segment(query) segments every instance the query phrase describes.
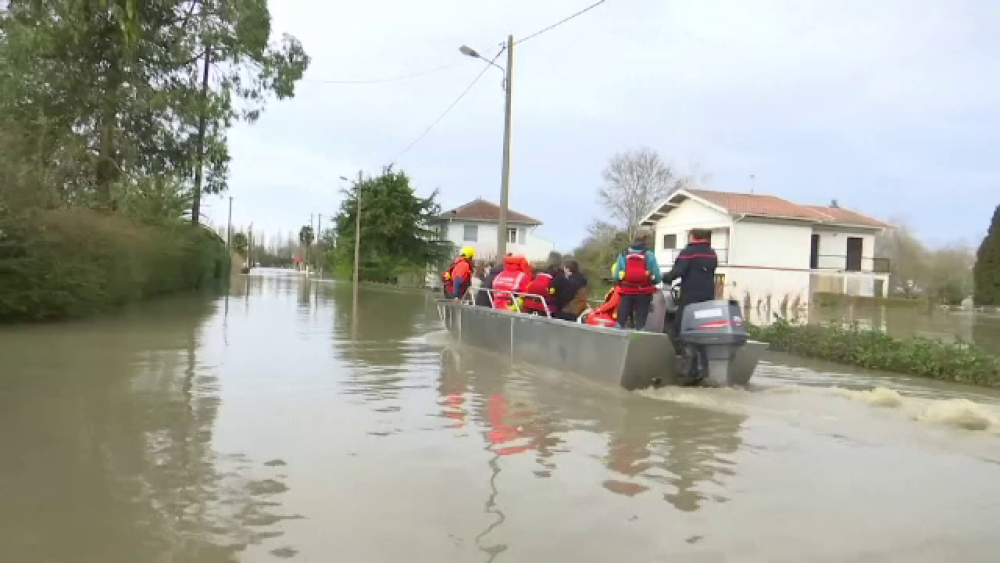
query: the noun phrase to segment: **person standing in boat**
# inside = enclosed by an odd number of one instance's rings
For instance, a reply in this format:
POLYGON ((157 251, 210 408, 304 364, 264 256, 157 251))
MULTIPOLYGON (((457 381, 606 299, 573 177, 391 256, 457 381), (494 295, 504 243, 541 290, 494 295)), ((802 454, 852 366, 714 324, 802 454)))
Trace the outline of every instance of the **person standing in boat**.
POLYGON ((680 297, 674 323, 674 335, 679 335, 683 312, 685 306, 715 299, 715 273, 718 261, 717 256, 710 243, 711 231, 696 229, 690 232, 688 245, 678 255, 671 271, 664 276, 664 282, 669 284, 676 279, 680 278, 680 297))
POLYGON ((621 298, 618 315, 618 328, 625 328, 630 319, 634 317, 636 331, 645 327, 653 295, 656 291, 656 286, 663 278, 654 253, 648 250, 644 238, 637 236, 626 253, 621 253, 612 269, 613 278, 619 287, 621 298))
POLYGON ((453 298, 460 299, 468 289, 470 285, 473 268, 472 261, 475 255, 475 247, 467 246, 462 249, 459 255, 447 271, 442 274, 442 278, 445 296, 447 298, 453 298))
POLYGON ((476 306, 492 307, 492 299, 490 293, 493 289, 494 279, 503 271, 492 262, 491 261, 488 265, 485 278, 479 292, 476 296, 475 302, 476 306))
POLYGON ((524 300, 511 293, 523 293, 531 281, 530 275, 525 273, 524 268, 526 261, 522 256, 507 256, 504 260, 504 270, 496 276, 493 283, 494 308, 516 310, 524 300), (519 300, 517 308, 514 304, 515 298, 519 300))

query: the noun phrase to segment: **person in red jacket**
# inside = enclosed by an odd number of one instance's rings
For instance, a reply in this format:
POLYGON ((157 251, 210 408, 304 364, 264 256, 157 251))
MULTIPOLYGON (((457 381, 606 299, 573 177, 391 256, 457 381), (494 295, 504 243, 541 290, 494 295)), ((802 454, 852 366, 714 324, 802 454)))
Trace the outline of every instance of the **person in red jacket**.
POLYGON ((494 302, 494 308, 501 309, 514 309, 513 296, 511 292, 523 293, 531 281, 531 277, 523 271, 523 266, 526 261, 520 256, 507 256, 504 261, 504 270, 493 280, 494 302))
POLYGON ((550 265, 545 272, 540 273, 527 287, 525 293, 539 296, 538 298, 526 297, 524 303, 524 310, 530 313, 545 316, 551 316, 557 312, 555 300, 555 288, 551 285, 560 268, 558 265, 550 265))
POLYGON ((473 266, 472 261, 475 255, 475 247, 467 246, 462 249, 459 255, 447 271, 442 274, 442 279, 445 296, 447 298, 462 298, 468 289, 471 281, 473 266))

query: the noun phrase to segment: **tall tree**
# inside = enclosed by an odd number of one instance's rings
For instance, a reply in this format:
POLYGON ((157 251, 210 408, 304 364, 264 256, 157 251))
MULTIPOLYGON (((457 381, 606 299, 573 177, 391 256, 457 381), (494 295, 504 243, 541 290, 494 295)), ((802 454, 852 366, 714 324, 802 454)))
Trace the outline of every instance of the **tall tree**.
POLYGON ((361 206, 361 279, 379 281, 392 281, 407 273, 425 271, 428 265, 436 265, 447 259, 450 249, 447 243, 439 241, 433 224, 440 212, 436 191, 426 198, 417 197, 406 174, 387 166, 381 175, 366 179, 345 192, 340 211, 334 219, 336 234, 335 261, 343 275, 348 273, 353 261, 358 194, 360 189, 361 206))
POLYGON ((599 201, 609 214, 630 237, 635 235, 641 220, 658 202, 664 199, 674 190, 684 185, 684 179, 678 177, 670 166, 663 161, 656 152, 648 148, 618 153, 612 157, 602 175, 604 184, 598 191, 599 201))
POLYGON ((225 144, 218 139, 207 138, 209 128, 215 136, 223 135, 237 118, 252 122, 258 118, 268 97, 272 95, 280 100, 294 95, 294 85, 302 76, 309 63, 309 59, 298 40, 286 34, 279 45, 270 44, 271 22, 266 0, 190 0, 189 14, 197 3, 199 24, 192 40, 194 50, 201 62, 199 75, 187 74, 194 81, 199 91, 194 132, 195 178, 192 221, 197 223, 200 215, 200 199, 202 192, 217 193, 225 188, 229 156, 225 144))
POLYGON ((978 305, 1000 306, 1000 205, 998 205, 993 216, 991 224, 987 234, 979 247, 974 271, 975 293, 975 300, 978 305))
POLYGON ((279 98, 290 96, 309 61, 298 42, 287 35, 280 46, 269 45, 270 19, 265 0, 51 0, 44 2, 0 1, 0 126, 6 131, 13 131, 19 141, 17 159, 39 163, 37 177, 20 179, 28 185, 49 186, 36 204, 84 204, 110 209, 118 208, 119 199, 143 190, 146 177, 169 176, 182 180, 178 189, 193 190, 191 217, 199 220, 201 191, 217 192, 225 188, 228 160, 225 133, 235 119, 256 119, 270 93, 279 98))

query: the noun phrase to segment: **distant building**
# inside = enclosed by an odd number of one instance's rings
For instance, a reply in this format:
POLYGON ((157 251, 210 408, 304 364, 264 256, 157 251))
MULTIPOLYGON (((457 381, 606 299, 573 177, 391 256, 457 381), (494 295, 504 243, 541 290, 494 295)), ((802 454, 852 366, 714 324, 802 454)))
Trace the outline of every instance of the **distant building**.
POLYGON ((682 189, 673 193, 644 218, 642 225, 655 231, 655 252, 663 270, 669 270, 692 229, 705 229, 711 231, 711 243, 719 258, 716 282, 718 295, 777 313, 780 306, 805 308, 814 293, 822 292, 869 296, 886 296, 889 285, 889 260, 874 258, 874 242, 877 235, 891 226, 879 220, 839 207, 835 202, 830 206, 800 205, 774 196, 731 193, 696 189, 682 189))
MULTIPOLYGON (((497 259, 497 231, 499 223, 500 206, 480 198, 439 215, 439 234, 442 239, 449 241, 457 247, 471 246, 476 248, 477 259, 488 260, 497 259)), ((528 260, 535 262, 546 261, 554 248, 554 244, 538 235, 537 230, 542 224, 539 220, 509 209, 507 215, 507 252, 524 255, 528 260)))

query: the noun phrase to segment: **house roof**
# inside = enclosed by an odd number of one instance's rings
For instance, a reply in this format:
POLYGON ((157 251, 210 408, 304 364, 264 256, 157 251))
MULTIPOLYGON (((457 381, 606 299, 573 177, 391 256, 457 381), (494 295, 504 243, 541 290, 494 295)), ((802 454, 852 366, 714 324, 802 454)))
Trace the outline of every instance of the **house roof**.
MULTIPOLYGON (((478 198, 471 202, 443 213, 439 217, 445 220, 459 220, 480 222, 499 223, 501 207, 498 205, 484 199, 478 198)), ((507 218, 508 223, 531 225, 537 226, 543 223, 527 215, 508 209, 507 218)))
POLYGON ((803 205, 770 195, 747 194, 698 189, 681 189, 673 193, 644 218, 643 224, 651 224, 660 218, 685 199, 693 197, 727 214, 787 219, 839 226, 849 226, 876 229, 890 228, 891 225, 863 214, 839 207, 803 205))

